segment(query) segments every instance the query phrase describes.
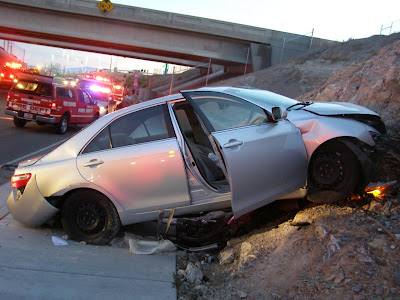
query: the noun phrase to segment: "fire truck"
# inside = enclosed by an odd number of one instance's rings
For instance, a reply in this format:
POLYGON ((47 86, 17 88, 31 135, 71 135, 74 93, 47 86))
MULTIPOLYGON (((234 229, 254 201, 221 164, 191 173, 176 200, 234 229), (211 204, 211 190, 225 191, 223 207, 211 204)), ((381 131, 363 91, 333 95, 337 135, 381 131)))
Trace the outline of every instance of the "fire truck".
POLYGON ((80 88, 53 83, 53 77, 41 75, 24 73, 19 73, 20 77, 18 81, 10 90, 7 97, 7 107, 4 113, 13 117, 15 127, 23 128, 27 122, 35 122, 39 125, 51 124, 54 125, 58 134, 64 134, 70 124, 78 125, 91 123, 99 118, 99 108, 88 93, 84 90, 80 88))
POLYGON ((113 84, 111 80, 105 76, 99 75, 95 73, 90 73, 78 77, 77 86, 87 91, 96 102, 100 109, 100 116, 110 113, 116 110, 117 105, 121 103, 123 99, 124 92, 124 88, 122 86, 113 84))
POLYGON ((18 80, 18 74, 21 70, 22 66, 22 64, 17 62, 6 61, 2 67, 0 73, 0 87, 10 89, 18 80))

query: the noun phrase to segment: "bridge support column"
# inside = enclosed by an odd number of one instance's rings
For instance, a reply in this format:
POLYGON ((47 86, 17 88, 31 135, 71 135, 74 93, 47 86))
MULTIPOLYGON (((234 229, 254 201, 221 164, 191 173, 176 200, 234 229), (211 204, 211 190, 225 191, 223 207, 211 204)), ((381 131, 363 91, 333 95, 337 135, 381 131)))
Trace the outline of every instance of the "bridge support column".
POLYGON ((271 46, 266 44, 252 43, 250 45, 250 54, 252 69, 253 72, 260 71, 258 70, 264 69, 271 66, 271 46))

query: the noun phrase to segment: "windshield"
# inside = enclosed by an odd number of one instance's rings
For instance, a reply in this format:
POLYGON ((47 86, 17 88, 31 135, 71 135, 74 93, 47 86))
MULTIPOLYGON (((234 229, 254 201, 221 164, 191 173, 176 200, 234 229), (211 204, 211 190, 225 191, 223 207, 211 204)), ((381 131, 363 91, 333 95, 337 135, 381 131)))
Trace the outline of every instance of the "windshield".
POLYGON ((226 91, 234 95, 245 99, 249 99, 264 103, 272 107, 281 106, 286 108, 300 102, 293 99, 273 93, 268 91, 253 89, 237 89, 233 88, 226 91))

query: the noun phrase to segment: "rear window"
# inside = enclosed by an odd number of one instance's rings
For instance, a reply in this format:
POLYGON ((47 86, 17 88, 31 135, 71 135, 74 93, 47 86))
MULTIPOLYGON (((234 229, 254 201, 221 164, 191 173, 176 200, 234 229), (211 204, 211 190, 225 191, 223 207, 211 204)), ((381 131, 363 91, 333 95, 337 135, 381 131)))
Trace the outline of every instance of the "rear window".
POLYGON ((22 92, 30 94, 32 94, 40 96, 47 96, 51 97, 52 95, 52 85, 48 83, 40 82, 34 82, 19 80, 14 86, 11 90, 18 92, 22 92))

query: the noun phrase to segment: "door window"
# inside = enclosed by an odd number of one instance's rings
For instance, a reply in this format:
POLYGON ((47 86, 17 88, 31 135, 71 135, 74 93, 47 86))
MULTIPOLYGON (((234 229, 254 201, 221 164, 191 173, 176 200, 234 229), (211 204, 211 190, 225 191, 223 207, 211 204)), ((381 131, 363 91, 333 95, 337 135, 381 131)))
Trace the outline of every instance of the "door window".
POLYGON ((174 136, 169 115, 166 117, 166 107, 162 106, 156 106, 126 115, 116 120, 104 129, 85 149, 82 153, 88 153, 96 151, 132 145, 164 139, 174 136))
POLYGON ((57 97, 63 98, 67 98, 74 99, 74 94, 73 89, 61 87, 57 87, 56 89, 56 93, 57 97))
POLYGON ((196 110, 204 115, 205 124, 211 132, 235 128, 252 125, 255 125, 268 122, 268 117, 263 109, 242 99, 224 94, 221 96, 201 95, 201 92, 189 95, 198 109, 196 110))

